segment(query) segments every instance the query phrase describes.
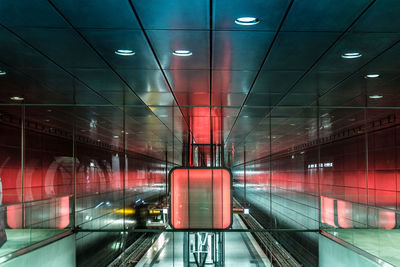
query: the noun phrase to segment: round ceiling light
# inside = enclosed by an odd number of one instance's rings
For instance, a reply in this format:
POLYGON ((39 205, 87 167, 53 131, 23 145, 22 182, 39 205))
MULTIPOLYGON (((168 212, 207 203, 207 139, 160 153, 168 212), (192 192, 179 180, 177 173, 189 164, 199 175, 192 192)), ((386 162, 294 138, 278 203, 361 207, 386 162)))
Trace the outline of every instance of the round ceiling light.
POLYGON ((364 77, 367 78, 376 78, 380 77, 380 74, 368 74, 364 77))
POLYGON ((245 26, 255 25, 259 23, 260 22, 257 18, 253 17, 240 17, 235 20, 235 23, 239 25, 247 25, 245 26))
POLYGON ((192 52, 188 50, 175 50, 173 53, 173 55, 180 56, 191 56, 192 54, 192 52))
POLYGON ((119 49, 115 51, 115 54, 123 56, 131 56, 135 55, 135 52, 133 50, 123 49, 119 49))
POLYGON ((345 52, 347 53, 343 53, 341 56, 342 58, 347 59, 353 59, 361 57, 363 55, 359 52, 345 52))
POLYGON ((370 95, 369 98, 372 99, 380 99, 384 97, 381 95, 370 95))
POLYGON ((0 76, 6 75, 6 72, 4 70, 0 70, 0 76))
POLYGON ((22 97, 18 96, 14 96, 9 98, 12 100, 17 101, 22 101, 25 99, 22 97))

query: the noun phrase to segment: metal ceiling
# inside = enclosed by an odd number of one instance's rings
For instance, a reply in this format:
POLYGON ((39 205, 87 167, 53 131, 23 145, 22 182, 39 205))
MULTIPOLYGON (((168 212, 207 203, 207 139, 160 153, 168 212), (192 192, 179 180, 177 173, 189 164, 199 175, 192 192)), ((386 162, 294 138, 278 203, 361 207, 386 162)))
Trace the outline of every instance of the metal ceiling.
POLYGON ((365 107, 392 109, 399 108, 400 50, 400 2, 396 0, 310 0, 306 1, 294 0, 247 1, 237 0, 170 0, 102 0, 50 0, 3 0, 0 4, 0 68, 8 73, 0 77, 0 99, 2 112, 19 113, 16 109, 6 105, 15 103, 10 96, 24 96, 24 104, 42 104, 34 107, 28 105, 26 112, 28 118, 56 127, 72 129, 96 140, 121 146, 124 133, 128 149, 163 159, 166 149, 177 156, 190 130, 198 144, 211 139, 201 132, 210 128, 208 119, 211 113, 215 118, 213 142, 224 142, 226 155, 234 153, 239 154, 245 144, 255 158, 267 155, 271 146, 275 152, 316 139, 317 122, 329 124, 322 131, 330 132, 361 123, 365 107), (260 23, 252 26, 236 25, 235 18, 249 16, 259 18, 260 23), (362 53, 362 57, 355 59, 342 59, 341 54, 355 51, 362 53), (120 56, 113 53, 118 49, 130 49, 135 51, 135 56, 120 56), (172 55, 173 50, 191 50, 193 56, 181 57, 172 55), (379 79, 364 79, 367 73, 380 73, 379 79), (369 99, 370 94, 384 95, 382 99, 369 99), (123 110, 127 113, 124 123, 123 110))

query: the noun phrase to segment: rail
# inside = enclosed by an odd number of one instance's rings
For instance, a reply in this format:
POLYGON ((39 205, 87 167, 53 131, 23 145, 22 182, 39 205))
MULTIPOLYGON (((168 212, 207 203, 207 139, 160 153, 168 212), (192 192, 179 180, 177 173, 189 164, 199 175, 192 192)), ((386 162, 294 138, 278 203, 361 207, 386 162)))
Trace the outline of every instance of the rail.
MULTIPOLYGON (((270 260, 273 266, 285 266, 283 267, 291 266, 296 267, 303 266, 297 262, 295 258, 268 232, 250 232, 259 244, 270 260)), ((239 216, 248 229, 264 229, 250 214, 239 214, 239 216)), ((234 201, 235 205, 241 205, 235 199, 234 201)))
POLYGON ((137 240, 122 253, 111 263, 107 267, 126 267, 135 266, 140 260, 143 256, 153 244, 156 239, 158 238, 159 234, 155 233, 145 233, 140 236, 137 240))

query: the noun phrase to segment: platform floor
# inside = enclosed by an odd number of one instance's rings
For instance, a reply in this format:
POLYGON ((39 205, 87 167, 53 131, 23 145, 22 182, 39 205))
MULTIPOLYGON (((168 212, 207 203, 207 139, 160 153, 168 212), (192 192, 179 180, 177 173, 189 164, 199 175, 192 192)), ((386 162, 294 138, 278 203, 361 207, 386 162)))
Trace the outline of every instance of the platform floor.
POLYGON ((398 229, 393 230, 375 229, 337 229, 333 230, 327 230, 327 232, 357 247, 395 266, 400 266, 400 230, 398 229))
MULTIPOLYGON (((225 235, 225 266, 237 266, 244 267, 253 266, 271 266, 267 258, 250 233, 242 232, 231 233, 227 232, 225 235)), ((136 266, 149 267, 149 266, 162 267, 183 266, 183 233, 176 232, 178 233, 163 233, 156 242, 136 266)), ((233 228, 238 229, 245 229, 237 215, 234 215, 233 228)))
POLYGON ((36 243, 42 241, 66 231, 67 230, 53 229, 6 229, 7 241, 0 248, 0 257, 2 257, 27 247, 36 243))

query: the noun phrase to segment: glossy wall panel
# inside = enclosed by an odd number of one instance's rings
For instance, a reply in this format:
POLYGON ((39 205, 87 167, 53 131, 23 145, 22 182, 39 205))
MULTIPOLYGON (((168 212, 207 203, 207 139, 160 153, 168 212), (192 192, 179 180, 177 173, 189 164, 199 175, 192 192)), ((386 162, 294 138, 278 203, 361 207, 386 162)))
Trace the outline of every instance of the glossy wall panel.
POLYGON ((315 122, 310 122, 303 126, 304 133, 299 130, 281 130, 298 127, 300 117, 294 116, 282 124, 274 123, 274 117, 265 119, 265 122, 246 138, 246 145, 236 146, 233 162, 242 162, 233 166, 232 171, 234 178, 234 197, 244 206, 248 208, 253 216, 258 219, 265 229, 285 229, 298 230, 290 235, 280 231, 273 233, 296 258, 301 259, 301 255, 305 254, 317 260, 318 250, 318 235, 312 231, 321 229, 342 228, 348 229, 361 228, 399 229, 399 188, 398 184, 400 120, 398 109, 324 109, 311 109, 315 122), (258 147, 263 145, 265 153, 258 158, 253 155, 251 142, 256 142, 258 147), (304 142, 292 142, 294 138, 299 139, 303 138, 304 142), (290 244, 299 244, 296 248, 290 244))
POLYGON ((139 237, 137 233, 121 235, 120 231, 127 229, 131 230, 136 228, 136 223, 131 213, 136 201, 161 201, 166 194, 167 172, 175 165, 166 161, 168 155, 173 157, 175 153, 170 150, 168 154, 160 154, 158 159, 140 153, 140 149, 127 152, 123 147, 133 146, 138 137, 136 133, 125 128, 123 113, 112 109, 94 107, 88 112, 87 108, 43 106, 22 106, 0 107, 0 129, 2 138, 0 138, 0 173, 2 192, 0 211, 0 225, 4 226, 7 234, 6 249, 0 248, 0 256, 11 251, 15 251, 73 228, 88 231, 76 233, 76 253, 78 266, 96 263, 102 265, 109 262, 123 250, 125 245, 129 245, 139 237), (99 128, 108 120, 107 115, 115 113, 117 120, 111 120, 107 132, 99 128), (86 114, 90 119, 83 118, 78 115, 86 114), (104 232, 92 232, 97 229, 104 232), (107 230, 117 231, 106 233, 107 230))

